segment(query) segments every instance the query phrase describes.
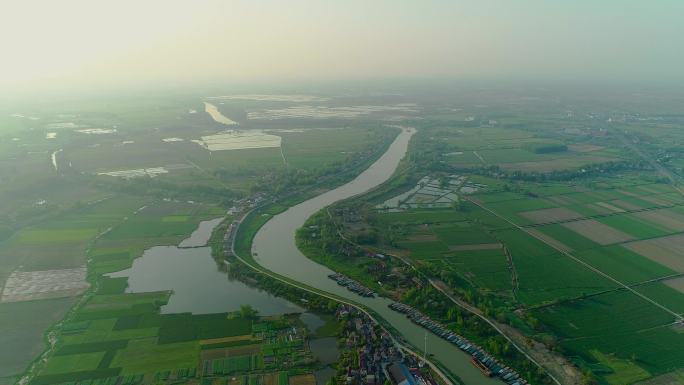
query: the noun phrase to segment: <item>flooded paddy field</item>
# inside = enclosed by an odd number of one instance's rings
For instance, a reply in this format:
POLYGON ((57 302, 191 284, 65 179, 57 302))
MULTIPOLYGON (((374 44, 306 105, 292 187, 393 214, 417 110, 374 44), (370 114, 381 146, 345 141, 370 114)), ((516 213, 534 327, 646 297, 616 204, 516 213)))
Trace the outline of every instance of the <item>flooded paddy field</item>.
POLYGON ((86 267, 79 267, 81 268, 24 272, 20 271, 13 272, 5 282, 0 299, 0 302, 17 302, 51 298, 70 297, 76 296, 86 291, 90 285, 86 280, 86 267))

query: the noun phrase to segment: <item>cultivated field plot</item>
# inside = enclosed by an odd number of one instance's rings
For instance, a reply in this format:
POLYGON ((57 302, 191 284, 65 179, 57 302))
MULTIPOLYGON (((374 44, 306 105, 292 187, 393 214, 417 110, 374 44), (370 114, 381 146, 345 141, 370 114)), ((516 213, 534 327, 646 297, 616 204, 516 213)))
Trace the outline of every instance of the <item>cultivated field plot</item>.
POLYGON ((10 385, 15 383, 15 376, 19 376, 33 360, 43 352, 46 347, 43 335, 46 329, 63 319, 65 315, 76 299, 72 297, 65 298, 8 303, 0 303, 0 348, 0 383, 10 385))
POLYGON ((144 200, 139 198, 121 196, 109 199, 100 199, 90 203, 86 203, 58 218, 43 222, 37 226, 22 229, 0 245, 0 258, 4 262, 0 270, 0 278, 3 282, 14 270, 33 271, 69 269, 82 267, 86 261, 86 251, 91 242, 99 235, 120 221, 127 215, 131 214, 143 204, 144 200))
POLYGON ((84 292, 90 286, 86 281, 87 269, 83 266, 83 268, 37 271, 31 271, 27 272, 19 271, 12 273, 5 283, 0 300, 0 302, 11 302, 28 301, 40 299, 55 298, 72 296, 76 296, 84 292))
POLYGON ((679 232, 684 231, 684 215, 667 209, 657 209, 659 210, 646 211, 633 214, 636 217, 644 221, 652 223, 666 228, 674 232, 679 232))
POLYGON ((584 215, 563 207, 553 208, 529 211, 521 212, 518 214, 530 220, 534 224, 539 224, 544 223, 566 221, 580 218, 584 215))
POLYGON ((681 278, 676 278, 663 281, 663 283, 672 288, 684 294, 684 277, 679 277, 681 278))
POLYGON ((289 385, 314 385, 316 384, 316 380, 314 376, 314 375, 309 374, 307 375, 301 375, 293 376, 289 378, 289 385))
POLYGON ((614 157, 587 155, 584 153, 574 154, 568 156, 552 159, 528 162, 523 162, 501 163, 500 165, 502 169, 509 171, 540 172, 549 172, 559 170, 575 169, 590 164, 608 162, 618 159, 614 157))
POLYGON ((635 385, 678 385, 684 383, 684 369, 678 370, 669 373, 654 377, 653 378, 635 383, 635 385))
POLYGON ((108 273, 122 270, 130 267, 134 258, 140 256, 146 248, 158 245, 176 245, 189 236, 197 227, 201 221, 212 219, 225 216, 225 211, 218 206, 206 204, 171 201, 158 201, 141 207, 125 221, 114 227, 99 238, 96 247, 90 253, 90 268, 98 274, 108 273))
POLYGON ((487 123, 488 126, 468 127, 476 117, 470 116, 465 118, 465 123, 456 129, 442 129, 432 134, 452 146, 449 150, 443 153, 444 161, 455 168, 474 168, 495 165, 506 171, 513 172, 517 171, 536 173, 563 170, 576 169, 589 164, 606 162, 618 160, 623 156, 620 151, 606 147, 582 143, 573 143, 567 137, 564 141, 557 139, 543 138, 533 130, 527 130, 500 127, 496 121, 487 123), (567 146, 565 142, 572 143, 567 146))
POLYGON ((616 229, 594 220, 582 220, 572 222, 564 223, 563 226, 601 245, 607 245, 617 243, 626 242, 634 239, 635 238, 616 229))
MULTIPOLYGON (((61 345, 34 382, 40 385, 96 379, 108 379, 114 383, 130 376, 136 384, 144 378, 163 378, 180 380, 200 375, 242 375, 256 369, 271 369, 265 362, 264 357, 270 356, 269 363, 310 357, 301 339, 304 334, 301 330, 295 331, 289 320, 276 318, 260 321, 242 318, 236 314, 219 314, 193 315, 188 313, 164 315, 159 315, 159 307, 168 300, 169 293, 123 294, 123 286, 111 284, 116 280, 104 279, 104 293, 96 295, 62 328, 61 345)), ((283 380, 287 384, 287 374, 283 380)))
MULTIPOLYGON (((208 114, 201 114, 211 121, 200 128, 192 126, 184 130, 121 131, 116 138, 91 137, 84 143, 73 143, 60 152, 57 158, 60 170, 131 179, 136 178, 144 180, 148 177, 155 177, 162 183, 171 183, 186 186, 204 186, 208 189, 227 188, 237 191, 248 192, 260 176, 269 173, 280 173, 292 168, 317 171, 369 156, 383 146, 396 134, 396 130, 385 127, 362 125, 346 127, 321 121, 319 125, 301 126, 299 122, 291 124, 276 123, 249 128, 225 130, 226 126, 213 122, 208 114)), ((56 173, 49 159, 42 161, 46 172, 56 173)))
POLYGON ((509 293, 512 288, 511 284, 512 280, 509 263, 505 254, 499 245, 499 249, 460 250, 440 260, 435 260, 430 262, 437 263, 441 263, 447 271, 451 271, 457 274, 463 279, 469 282, 474 286, 484 290, 488 290, 509 293))
POLYGON ((684 234, 679 234, 670 236, 652 239, 633 242, 623 245, 628 249, 667 267, 678 272, 684 272, 684 234))
MULTIPOLYGON (((616 292, 536 310, 534 314, 551 327, 562 337, 560 344, 574 354, 577 354, 590 362, 598 361, 616 375, 640 372, 639 368, 647 372, 649 376, 654 376, 672 371, 684 365, 684 351, 680 348, 684 342, 684 334, 676 332, 671 326, 673 317, 645 301, 640 300, 629 293, 616 292), (627 371, 622 370, 616 371, 611 369, 611 362, 601 361, 602 355, 609 355, 635 367, 627 371)), ((632 378, 625 382, 614 382, 617 384, 637 381, 643 378, 632 378)))

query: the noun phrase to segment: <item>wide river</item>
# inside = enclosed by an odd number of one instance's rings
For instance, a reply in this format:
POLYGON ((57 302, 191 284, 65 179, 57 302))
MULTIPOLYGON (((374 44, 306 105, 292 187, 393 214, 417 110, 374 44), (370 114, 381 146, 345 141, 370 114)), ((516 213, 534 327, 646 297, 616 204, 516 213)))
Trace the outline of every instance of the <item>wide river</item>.
MULTIPOLYGON (((415 346, 423 348, 424 343, 425 329, 411 322, 403 315, 393 311, 387 307, 391 301, 385 298, 366 298, 355 294, 338 285, 327 277, 333 271, 309 259, 298 250, 295 243, 295 234, 297 229, 303 226, 307 218, 323 208, 337 202, 366 192, 388 180, 407 151, 409 142, 416 130, 409 128, 404 128, 383 156, 352 181, 290 208, 286 211, 273 217, 258 231, 254 239, 252 252, 256 261, 263 267, 288 278, 352 301, 373 310, 400 332, 405 339, 415 346)), ((470 357, 453 345, 430 333, 428 339, 428 352, 468 385, 503 384, 498 380, 484 377, 469 361, 470 357)))

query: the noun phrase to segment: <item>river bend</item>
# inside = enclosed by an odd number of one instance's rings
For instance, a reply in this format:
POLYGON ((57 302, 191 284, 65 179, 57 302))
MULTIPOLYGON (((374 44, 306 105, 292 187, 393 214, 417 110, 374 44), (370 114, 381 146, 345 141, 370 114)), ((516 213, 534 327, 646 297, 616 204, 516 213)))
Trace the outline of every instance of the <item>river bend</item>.
MULTIPOLYGON (((367 169, 350 182, 292 207, 272 218, 258 231, 253 241, 252 252, 257 263, 268 270, 304 284, 360 304, 374 311, 401 333, 404 338, 415 346, 423 348, 425 329, 411 322, 403 315, 393 311, 386 306, 392 302, 385 298, 365 298, 343 288, 327 277, 333 271, 309 259, 296 248, 295 235, 298 228, 302 227, 307 219, 320 210, 336 202, 365 193, 389 179, 408 150, 409 141, 415 132, 414 128, 402 128, 401 132, 383 155, 367 169)), ((455 346, 430 333, 428 339, 428 352, 468 385, 502 384, 493 378, 485 378, 469 361, 470 357, 455 346)))

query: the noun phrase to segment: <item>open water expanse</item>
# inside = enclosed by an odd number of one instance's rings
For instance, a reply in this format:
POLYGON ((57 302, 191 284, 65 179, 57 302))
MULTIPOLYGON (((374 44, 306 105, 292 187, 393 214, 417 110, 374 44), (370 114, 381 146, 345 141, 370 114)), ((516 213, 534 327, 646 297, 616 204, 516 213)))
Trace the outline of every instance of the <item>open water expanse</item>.
POLYGON ((173 290, 169 303, 161 308, 163 314, 188 312, 201 314, 237 311, 241 305, 248 304, 258 310, 261 315, 273 315, 298 312, 304 312, 302 308, 290 302, 231 278, 224 272, 220 271, 211 255, 211 248, 205 246, 214 228, 219 224, 220 220, 203 221, 192 235, 181 243, 184 247, 168 246, 156 246, 145 250, 142 257, 136 259, 131 268, 110 274, 109 277, 128 277, 128 285, 127 292, 134 293, 173 290))

